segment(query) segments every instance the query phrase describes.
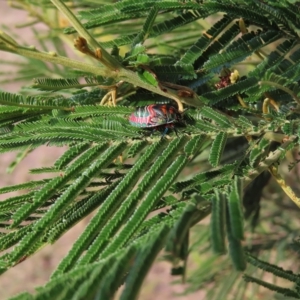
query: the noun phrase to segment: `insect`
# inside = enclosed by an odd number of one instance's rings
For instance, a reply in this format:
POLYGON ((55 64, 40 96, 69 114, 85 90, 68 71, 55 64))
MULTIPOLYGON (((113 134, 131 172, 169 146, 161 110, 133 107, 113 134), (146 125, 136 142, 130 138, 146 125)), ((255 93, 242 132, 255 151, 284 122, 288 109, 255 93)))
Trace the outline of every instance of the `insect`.
POLYGON ((133 112, 129 118, 129 121, 133 126, 148 129, 146 128, 161 129, 165 128, 162 137, 166 134, 169 128, 174 128, 177 135, 176 129, 174 125, 176 123, 182 123, 182 115, 177 109, 170 105, 166 104, 153 104, 147 106, 139 107, 133 112))

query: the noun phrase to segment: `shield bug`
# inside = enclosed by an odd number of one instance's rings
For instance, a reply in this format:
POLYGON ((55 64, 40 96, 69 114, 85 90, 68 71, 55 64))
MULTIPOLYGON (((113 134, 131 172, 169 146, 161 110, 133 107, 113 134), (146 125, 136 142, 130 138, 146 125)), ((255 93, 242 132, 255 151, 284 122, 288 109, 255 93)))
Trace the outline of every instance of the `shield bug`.
POLYGON ((129 121, 133 126, 147 129, 150 128, 157 130, 164 129, 163 136, 166 134, 169 128, 174 128, 177 135, 176 129, 174 125, 176 123, 182 123, 182 115, 177 109, 170 105, 166 104, 153 104, 147 106, 139 107, 133 112, 129 118, 129 121))

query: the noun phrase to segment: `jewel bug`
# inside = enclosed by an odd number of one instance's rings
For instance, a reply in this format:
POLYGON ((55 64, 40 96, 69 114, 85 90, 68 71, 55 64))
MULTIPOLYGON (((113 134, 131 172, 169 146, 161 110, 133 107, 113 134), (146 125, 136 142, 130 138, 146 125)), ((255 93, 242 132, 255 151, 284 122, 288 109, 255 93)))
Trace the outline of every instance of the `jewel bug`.
POLYGON ((150 128, 157 129, 164 128, 163 136, 166 134, 169 128, 174 128, 177 135, 176 129, 174 125, 176 123, 182 123, 183 118, 181 113, 177 109, 171 105, 165 104, 153 104, 147 106, 139 107, 133 112, 129 118, 129 121, 133 126, 148 129, 146 128, 150 128))

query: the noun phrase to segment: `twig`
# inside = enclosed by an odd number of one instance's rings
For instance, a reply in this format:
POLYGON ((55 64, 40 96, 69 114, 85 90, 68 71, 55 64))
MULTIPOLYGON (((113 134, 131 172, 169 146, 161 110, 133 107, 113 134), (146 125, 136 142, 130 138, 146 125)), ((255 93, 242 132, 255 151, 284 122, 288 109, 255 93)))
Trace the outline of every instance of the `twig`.
POLYGON ((282 189, 291 200, 300 208, 300 200, 295 194, 291 188, 291 187, 287 185, 285 181, 278 172, 278 168, 273 165, 269 167, 269 171, 280 186, 282 189))
POLYGON ((64 14, 80 36, 84 37, 88 44, 92 46, 96 51, 96 49, 100 49, 102 57, 102 60, 105 66, 109 67, 110 70, 114 71, 118 71, 118 69, 122 68, 122 65, 102 47, 100 43, 95 40, 94 38, 82 25, 72 12, 65 4, 65 3, 60 0, 51 0, 52 3, 64 14))
POLYGON ((296 140, 297 136, 290 136, 288 140, 283 143, 278 149, 273 152, 270 153, 264 160, 259 163, 257 168, 253 170, 250 170, 248 174, 244 176, 244 186, 246 186, 251 182, 261 173, 266 170, 273 164, 279 160, 282 154, 290 145, 292 143, 296 140))
POLYGON ((298 104, 299 106, 300 104, 300 100, 296 94, 291 90, 290 89, 275 82, 269 81, 258 81, 259 85, 267 85, 275 87, 284 91, 288 94, 292 96, 292 97, 298 104))

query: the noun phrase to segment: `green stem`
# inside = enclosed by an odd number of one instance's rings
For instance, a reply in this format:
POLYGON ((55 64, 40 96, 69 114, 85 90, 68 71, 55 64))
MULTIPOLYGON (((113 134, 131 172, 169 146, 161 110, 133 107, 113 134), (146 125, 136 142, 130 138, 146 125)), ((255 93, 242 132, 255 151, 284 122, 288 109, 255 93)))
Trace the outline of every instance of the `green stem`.
POLYGON ((18 46, 18 43, 12 38, 4 32, 0 30, 0 41, 4 42, 6 44, 11 45, 9 46, 14 47, 18 46))
POLYGON ((163 91, 158 85, 157 87, 149 84, 143 81, 139 78, 138 74, 127 69, 121 69, 118 73, 118 75, 120 79, 128 82, 136 86, 146 89, 155 93, 171 99, 172 99, 178 103, 178 102, 182 102, 190 105, 195 107, 199 107, 200 108, 204 106, 204 101, 200 100, 202 98, 195 94, 193 98, 186 97, 182 97, 178 96, 177 91, 170 88, 165 87, 163 91))
POLYGON ((296 94, 291 90, 290 89, 275 82, 269 81, 259 81, 259 85, 267 85, 275 87, 284 91, 288 94, 291 95, 294 100, 300 105, 300 100, 296 94))
MULTIPOLYGON (((160 87, 156 87, 142 81, 137 75, 137 74, 124 68, 120 62, 119 62, 106 51, 90 34, 82 25, 72 12, 69 9, 61 0, 51 0, 52 3, 66 16, 68 20, 76 30, 80 36, 86 39, 87 43, 95 49, 100 48, 102 56, 101 59, 105 65, 110 67, 110 75, 108 74, 105 76, 112 77, 118 77, 136 86, 144 88, 153 92, 172 99, 178 103, 179 109, 180 111, 184 111, 181 102, 182 102, 198 107, 202 107, 203 103, 196 94, 193 98, 184 97, 180 97, 177 95, 177 91, 173 91, 172 89, 167 89, 166 88, 164 92, 160 87)), ((101 75, 95 72, 94 72, 96 75, 101 75)))
POLYGON ((156 87, 141 80, 136 73, 124 68, 121 69, 117 72, 102 67, 98 65, 93 65, 83 62, 82 62, 52 53, 41 52, 31 48, 17 46, 13 47, 2 44, 0 44, 0 50, 6 51, 26 57, 40 60, 58 64, 71 68, 77 69, 97 75, 107 77, 113 78, 116 80, 123 80, 136 86, 146 89, 155 93, 166 97, 175 100, 178 104, 178 101, 197 107, 203 107, 203 103, 200 98, 196 95, 192 98, 180 97, 177 95, 177 91, 167 88, 163 91, 160 87, 156 87))
POLYGON ((243 182, 245 187, 249 184, 260 174, 264 171, 268 169, 270 166, 278 161, 282 155, 282 153, 286 151, 286 149, 298 138, 295 136, 290 136, 288 140, 281 145, 278 149, 272 152, 262 161, 259 164, 255 169, 251 169, 244 177, 244 181, 243 182))
POLYGON ((102 56, 101 60, 103 60, 105 64, 106 65, 110 67, 110 69, 115 71, 123 67, 122 66, 122 65, 103 48, 94 38, 82 25, 76 17, 68 7, 60 0, 51 0, 51 1, 66 17, 78 33, 80 37, 81 36, 86 39, 86 40, 88 44, 89 45, 95 49, 101 49, 101 52, 102 56))
POLYGON ((107 69, 100 66, 93 65, 83 62, 62 56, 57 55, 56 53, 52 53, 42 52, 35 49, 23 47, 17 46, 19 47, 9 47, 3 44, 0 44, 0 50, 20 55, 25 57, 53 63, 62 65, 66 67, 77 69, 95 74, 96 75, 111 77, 116 77, 115 72, 112 72, 107 69))

